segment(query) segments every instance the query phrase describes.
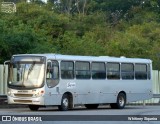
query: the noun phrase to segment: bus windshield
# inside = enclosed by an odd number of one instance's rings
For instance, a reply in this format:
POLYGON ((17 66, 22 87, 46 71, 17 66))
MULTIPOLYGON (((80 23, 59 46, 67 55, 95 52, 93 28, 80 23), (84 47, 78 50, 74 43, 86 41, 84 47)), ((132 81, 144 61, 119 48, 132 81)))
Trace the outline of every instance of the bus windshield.
POLYGON ((9 81, 8 85, 13 87, 22 88, 22 87, 25 88, 37 88, 41 87, 44 81, 44 74, 45 64, 44 64, 41 62, 29 61, 31 62, 12 62, 10 66, 9 73, 9 81))

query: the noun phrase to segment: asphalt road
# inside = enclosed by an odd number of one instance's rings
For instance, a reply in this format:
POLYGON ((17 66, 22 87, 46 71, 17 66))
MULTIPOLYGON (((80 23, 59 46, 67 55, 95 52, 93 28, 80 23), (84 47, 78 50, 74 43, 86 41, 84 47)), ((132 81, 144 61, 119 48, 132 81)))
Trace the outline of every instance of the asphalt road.
POLYGON ((152 124, 159 124, 160 122, 160 106, 126 106, 125 109, 120 110, 114 109, 112 109, 108 106, 104 106, 97 108, 99 109, 88 110, 84 107, 78 106, 72 110, 66 111, 59 111, 57 107, 40 108, 38 111, 31 111, 27 108, 1 108, 0 111, 0 116, 1 114, 0 120, 4 119, 2 123, 2 120, 0 123, 4 124, 7 123, 17 124, 18 123, 23 123, 21 122, 28 124, 28 120, 30 123, 51 124, 101 124, 107 124, 105 123, 114 124, 147 124, 145 123, 152 124), (36 120, 39 122, 32 122, 30 121, 36 120), (12 122, 6 121, 10 119, 11 119, 12 122))

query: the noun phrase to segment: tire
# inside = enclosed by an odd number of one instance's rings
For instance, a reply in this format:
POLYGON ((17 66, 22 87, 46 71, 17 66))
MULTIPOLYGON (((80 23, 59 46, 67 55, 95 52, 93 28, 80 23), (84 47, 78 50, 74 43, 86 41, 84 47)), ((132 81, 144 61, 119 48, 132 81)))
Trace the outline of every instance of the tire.
POLYGON ((119 93, 117 98, 117 102, 116 103, 112 103, 110 104, 111 108, 116 109, 123 109, 125 107, 126 103, 126 95, 123 93, 119 93))
POLYGON ((33 111, 37 111, 39 108, 39 106, 37 105, 29 105, 29 109, 33 111))
POLYGON ((61 101, 61 105, 58 106, 59 110, 64 111, 65 111, 69 110, 70 101, 69 100, 69 96, 66 94, 64 94, 61 101))
POLYGON ((100 104, 85 104, 85 107, 88 109, 97 109, 99 105, 100 104))

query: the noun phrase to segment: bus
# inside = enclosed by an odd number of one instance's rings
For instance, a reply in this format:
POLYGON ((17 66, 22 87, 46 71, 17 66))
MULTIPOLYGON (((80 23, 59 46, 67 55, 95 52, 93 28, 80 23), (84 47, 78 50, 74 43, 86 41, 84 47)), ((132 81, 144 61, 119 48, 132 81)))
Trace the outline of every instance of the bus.
POLYGON ((77 105, 84 105, 88 109, 96 109, 100 105, 109 104, 111 108, 118 109, 123 109, 127 103, 136 101, 149 99, 152 98, 152 62, 150 59, 132 58, 120 57, 98 56, 87 56, 65 55, 57 54, 51 53, 53 54, 23 54, 13 55, 9 63, 8 86, 8 91, 7 96, 8 100, 8 104, 24 104, 28 106, 30 110, 37 111, 40 107, 51 106, 58 106, 59 110, 66 111, 73 108, 77 105))

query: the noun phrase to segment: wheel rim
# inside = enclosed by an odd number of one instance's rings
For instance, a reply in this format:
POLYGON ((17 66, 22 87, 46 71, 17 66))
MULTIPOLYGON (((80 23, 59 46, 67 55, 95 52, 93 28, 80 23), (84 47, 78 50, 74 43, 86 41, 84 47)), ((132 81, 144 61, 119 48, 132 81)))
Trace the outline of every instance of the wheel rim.
POLYGON ((69 103, 67 98, 66 98, 64 99, 63 100, 63 105, 66 107, 68 107, 69 103))
POLYGON ((125 100, 121 95, 119 98, 119 104, 120 106, 124 106, 125 102, 125 100))

